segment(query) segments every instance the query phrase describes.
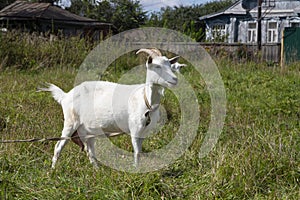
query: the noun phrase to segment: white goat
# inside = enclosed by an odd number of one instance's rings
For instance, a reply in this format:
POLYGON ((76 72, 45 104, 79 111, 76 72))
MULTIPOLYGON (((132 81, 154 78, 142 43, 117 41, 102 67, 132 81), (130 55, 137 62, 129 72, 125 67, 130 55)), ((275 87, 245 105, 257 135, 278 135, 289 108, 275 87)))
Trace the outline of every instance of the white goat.
MULTIPOLYGON (((117 135, 123 133, 130 133, 134 152, 134 165, 138 166, 140 154, 142 149, 142 142, 145 135, 148 131, 156 125, 159 119, 159 105, 163 90, 163 87, 171 87, 176 85, 178 81, 176 75, 171 71, 178 71, 181 65, 177 62, 179 56, 169 59, 162 55, 158 49, 140 49, 137 53, 143 52, 149 55, 146 65, 147 71, 145 84, 131 85, 124 85, 110 82, 100 81, 92 81, 84 82, 77 86, 67 93, 64 92, 58 87, 50 83, 48 88, 40 88, 39 91, 47 91, 51 92, 54 99, 62 106, 64 117, 64 125, 61 137, 68 137, 77 135, 81 138, 73 141, 83 147, 84 142, 90 162, 98 169, 98 165, 94 150, 94 137, 87 137, 87 135, 95 135, 104 134, 108 136, 117 135)), ((67 140, 61 140, 56 144, 52 161, 52 168, 54 168, 61 151, 67 142, 67 140)))

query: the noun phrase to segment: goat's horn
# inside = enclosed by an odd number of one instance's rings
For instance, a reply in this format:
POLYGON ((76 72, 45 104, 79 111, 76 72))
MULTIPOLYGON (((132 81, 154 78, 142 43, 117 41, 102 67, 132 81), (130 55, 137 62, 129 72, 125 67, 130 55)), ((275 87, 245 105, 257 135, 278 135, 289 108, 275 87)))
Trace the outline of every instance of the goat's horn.
POLYGON ((153 49, 141 49, 136 52, 136 54, 139 54, 141 52, 145 52, 146 53, 152 58, 159 56, 162 56, 161 52, 157 49, 155 48, 151 48, 153 49))
POLYGON ((159 49, 155 48, 151 48, 150 50, 151 50, 157 54, 158 56, 162 56, 162 54, 159 49))

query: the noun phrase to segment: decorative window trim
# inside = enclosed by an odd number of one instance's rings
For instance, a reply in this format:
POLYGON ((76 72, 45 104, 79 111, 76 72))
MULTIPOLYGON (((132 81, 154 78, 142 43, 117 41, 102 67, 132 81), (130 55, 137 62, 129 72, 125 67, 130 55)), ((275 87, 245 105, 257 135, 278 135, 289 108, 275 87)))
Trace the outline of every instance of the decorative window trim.
POLYGON ((227 34, 227 29, 226 24, 214 24, 211 28, 211 33, 213 42, 214 41, 221 41, 225 42, 227 34))
POLYGON ((300 22, 291 22, 290 25, 290 27, 300 27, 300 22))
POLYGON ((274 0, 263 0, 262 5, 262 6, 267 8, 271 8, 276 6, 276 1, 274 0))
POLYGON ((278 41, 278 25, 279 25, 278 21, 277 21, 272 20, 267 22, 267 43, 277 43, 278 41))
POLYGON ((287 26, 292 27, 300 27, 300 17, 291 17, 293 18, 288 18, 289 22, 289 25, 287 26))
POLYGON ((250 21, 252 22, 248 22, 247 25, 247 42, 249 43, 253 43, 257 42, 257 23, 254 21, 250 21))

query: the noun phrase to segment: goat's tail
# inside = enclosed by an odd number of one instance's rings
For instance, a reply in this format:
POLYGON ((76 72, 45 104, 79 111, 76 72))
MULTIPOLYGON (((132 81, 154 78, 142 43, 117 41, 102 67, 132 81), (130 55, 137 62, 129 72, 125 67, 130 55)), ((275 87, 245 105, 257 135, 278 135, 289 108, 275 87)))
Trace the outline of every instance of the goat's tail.
POLYGON ((66 94, 64 91, 55 85, 53 84, 47 83, 45 84, 46 86, 42 88, 37 88, 37 92, 43 92, 41 91, 51 92, 52 95, 55 100, 56 100, 60 105, 61 103, 64 98, 66 94))

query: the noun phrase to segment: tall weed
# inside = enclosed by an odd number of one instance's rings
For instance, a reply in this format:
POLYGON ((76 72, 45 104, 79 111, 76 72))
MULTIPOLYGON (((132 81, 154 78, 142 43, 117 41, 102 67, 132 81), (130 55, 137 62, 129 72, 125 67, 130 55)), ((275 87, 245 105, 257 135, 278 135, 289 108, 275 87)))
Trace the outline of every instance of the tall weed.
POLYGON ((0 69, 13 68, 23 70, 27 69, 31 69, 35 70, 41 68, 46 68, 59 66, 70 67, 78 67, 84 59, 92 47, 93 45, 85 40, 78 37, 65 38, 63 37, 60 38, 56 37, 53 40, 53 37, 45 37, 39 36, 34 33, 33 34, 17 31, 12 31, 4 33, 0 33, 0 61, 0 69))

